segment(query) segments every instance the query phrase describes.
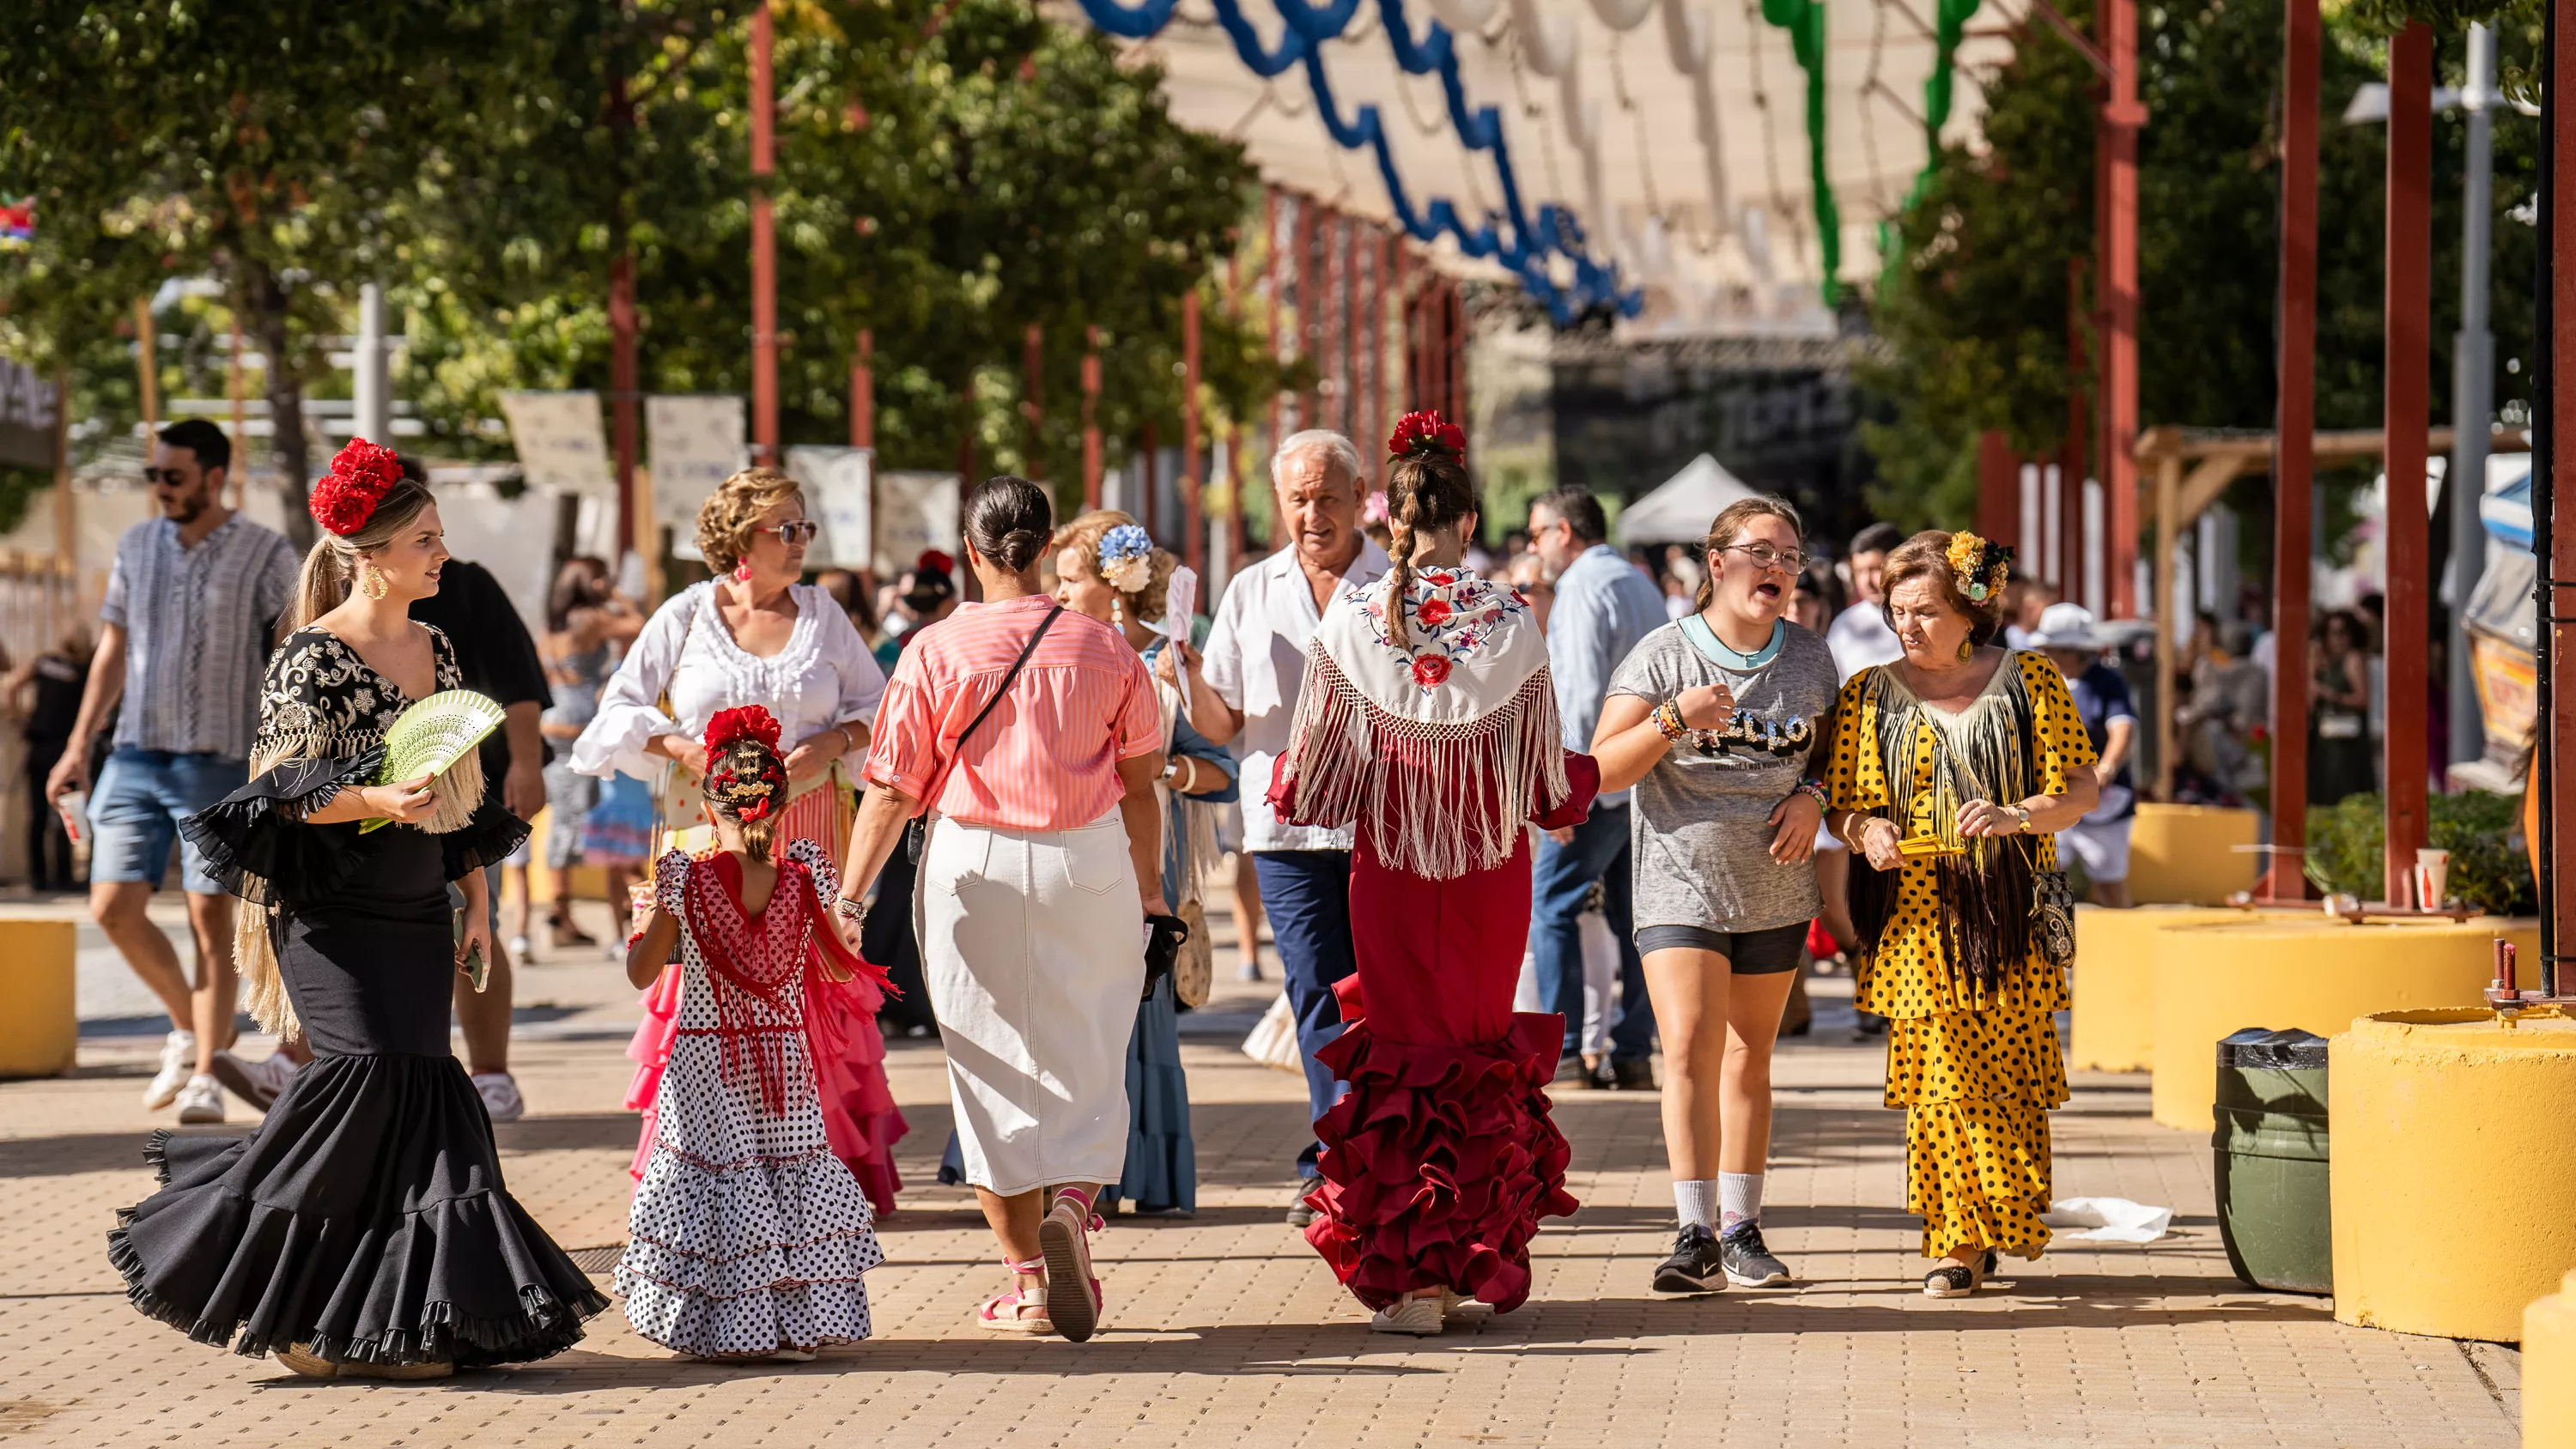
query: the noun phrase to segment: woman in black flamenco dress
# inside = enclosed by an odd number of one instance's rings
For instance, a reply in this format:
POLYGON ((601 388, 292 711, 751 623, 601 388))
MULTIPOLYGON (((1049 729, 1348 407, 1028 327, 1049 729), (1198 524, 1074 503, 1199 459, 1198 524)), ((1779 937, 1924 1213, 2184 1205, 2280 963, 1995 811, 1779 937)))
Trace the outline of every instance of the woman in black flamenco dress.
POLYGON ((231 891, 249 901, 238 945, 249 1008, 274 1030, 301 1030, 315 1054, 247 1139, 154 1134, 145 1150, 164 1186, 121 1216, 109 1249, 136 1308, 197 1338, 253 1357, 272 1352, 299 1374, 418 1378, 552 1355, 573 1344, 607 1300, 505 1190, 485 1109, 449 1046, 450 981, 467 945, 489 950, 481 871, 526 836, 526 826, 486 798, 473 751, 435 781, 373 786, 386 730, 419 693, 460 687, 456 656, 445 635, 406 618, 409 601, 435 592, 446 553, 429 493, 384 451, 354 443, 316 492, 314 511, 326 531, 305 563, 292 633, 267 666, 251 783, 186 824, 231 891), (467 894, 465 945, 457 943, 446 887, 455 880, 467 894), (358 822, 373 816, 395 823, 362 835, 358 822))

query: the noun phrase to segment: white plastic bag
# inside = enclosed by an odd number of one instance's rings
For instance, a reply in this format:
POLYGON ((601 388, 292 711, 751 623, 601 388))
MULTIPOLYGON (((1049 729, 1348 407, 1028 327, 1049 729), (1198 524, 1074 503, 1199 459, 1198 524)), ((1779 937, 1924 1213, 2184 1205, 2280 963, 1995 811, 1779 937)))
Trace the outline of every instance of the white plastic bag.
POLYGON ((2055 1231, 2057 1242, 2152 1243, 2170 1235, 2173 1210, 2114 1197, 2081 1197, 2053 1201, 2049 1211, 2041 1215, 2041 1221, 2055 1231))

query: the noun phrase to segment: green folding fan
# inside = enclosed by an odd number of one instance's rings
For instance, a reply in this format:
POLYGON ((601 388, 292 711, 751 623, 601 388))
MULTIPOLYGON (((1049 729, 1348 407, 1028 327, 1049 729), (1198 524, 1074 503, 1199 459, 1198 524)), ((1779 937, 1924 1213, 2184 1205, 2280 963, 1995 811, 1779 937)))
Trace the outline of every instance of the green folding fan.
MULTIPOLYGON (((385 736, 385 762, 373 784, 397 783, 441 774, 469 754, 503 721, 505 710, 497 701, 469 690, 452 690, 434 694, 407 707, 385 736)), ((366 833, 394 822, 378 816, 361 822, 360 833, 366 833)))

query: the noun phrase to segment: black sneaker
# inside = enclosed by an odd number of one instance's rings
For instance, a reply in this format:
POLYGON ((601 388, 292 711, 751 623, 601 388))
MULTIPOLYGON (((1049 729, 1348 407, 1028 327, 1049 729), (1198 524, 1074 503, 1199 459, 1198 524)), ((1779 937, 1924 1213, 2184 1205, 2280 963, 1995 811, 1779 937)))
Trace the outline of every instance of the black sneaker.
POLYGON ((1613 1086, 1618 1090, 1655 1090, 1657 1085, 1650 1057, 1612 1060, 1613 1086))
POLYGON ((1311 1223, 1316 1215, 1315 1209, 1305 1201, 1307 1195, 1323 1186, 1321 1178, 1300 1178, 1292 1194, 1292 1200, 1284 1219, 1287 1225, 1301 1230, 1311 1223))
POLYGON ((1785 1264, 1767 1249, 1757 1221, 1745 1220, 1724 1234, 1718 1243, 1726 1278, 1739 1287, 1772 1287, 1790 1283, 1791 1276, 1785 1264))
POLYGON ((1673 1253, 1656 1268, 1652 1286, 1655 1292, 1670 1294, 1697 1294, 1723 1291, 1727 1284, 1725 1256, 1717 1238, 1705 1225, 1684 1225, 1676 1236, 1673 1253))

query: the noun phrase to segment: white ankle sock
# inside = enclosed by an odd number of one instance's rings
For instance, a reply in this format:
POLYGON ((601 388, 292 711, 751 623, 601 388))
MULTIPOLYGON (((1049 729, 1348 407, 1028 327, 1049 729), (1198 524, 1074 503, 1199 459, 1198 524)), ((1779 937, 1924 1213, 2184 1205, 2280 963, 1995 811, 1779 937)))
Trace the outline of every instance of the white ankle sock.
POLYGON ((1684 1227, 1695 1225, 1715 1231, 1719 1204, 1719 1180, 1675 1180, 1673 1184, 1679 1222, 1684 1227))
POLYGON ((1748 1221, 1759 1223, 1764 1174, 1721 1173, 1716 1180, 1721 1211, 1720 1232, 1732 1230, 1738 1223, 1748 1221))

